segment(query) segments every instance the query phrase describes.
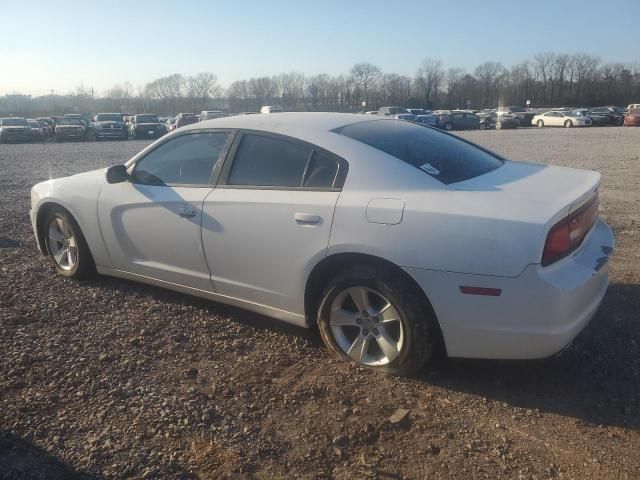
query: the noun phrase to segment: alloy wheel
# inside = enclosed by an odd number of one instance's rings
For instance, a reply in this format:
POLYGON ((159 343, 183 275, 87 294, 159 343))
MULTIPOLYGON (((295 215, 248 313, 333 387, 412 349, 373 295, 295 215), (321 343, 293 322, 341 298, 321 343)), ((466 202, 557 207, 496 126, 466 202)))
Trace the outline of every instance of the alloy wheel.
POLYGON ((60 217, 56 217, 51 220, 48 229, 49 248, 56 264, 62 269, 66 271, 72 270, 75 266, 78 260, 78 244, 71 228, 60 217))
POLYGON ((400 353, 405 343, 405 335, 403 323, 397 309, 380 293, 370 288, 359 286, 354 286, 345 289, 338 293, 332 302, 329 317, 329 324, 336 343, 341 350, 355 361, 364 365, 373 366, 385 365, 393 361, 400 353))

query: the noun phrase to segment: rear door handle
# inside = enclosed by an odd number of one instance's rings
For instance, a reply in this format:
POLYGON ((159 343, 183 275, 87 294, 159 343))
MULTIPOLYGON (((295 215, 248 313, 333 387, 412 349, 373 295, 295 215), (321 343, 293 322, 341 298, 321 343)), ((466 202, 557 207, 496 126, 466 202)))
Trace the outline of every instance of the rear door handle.
POLYGON ((314 225, 320 223, 322 219, 319 215, 317 215, 306 213, 295 213, 294 217, 297 224, 301 224, 314 225))
POLYGON ((190 207, 183 207, 178 209, 178 212, 181 217, 188 218, 195 217, 197 212, 194 208, 190 207))

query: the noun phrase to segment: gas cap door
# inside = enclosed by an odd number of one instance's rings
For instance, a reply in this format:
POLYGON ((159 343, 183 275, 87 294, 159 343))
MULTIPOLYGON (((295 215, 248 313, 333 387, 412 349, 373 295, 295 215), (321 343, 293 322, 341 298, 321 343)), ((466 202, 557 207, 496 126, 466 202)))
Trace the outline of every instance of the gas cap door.
POLYGON ((403 200, 391 198, 375 198, 370 200, 366 209, 366 215, 368 222, 373 223, 393 225, 398 224, 402 221, 405 204, 403 200))

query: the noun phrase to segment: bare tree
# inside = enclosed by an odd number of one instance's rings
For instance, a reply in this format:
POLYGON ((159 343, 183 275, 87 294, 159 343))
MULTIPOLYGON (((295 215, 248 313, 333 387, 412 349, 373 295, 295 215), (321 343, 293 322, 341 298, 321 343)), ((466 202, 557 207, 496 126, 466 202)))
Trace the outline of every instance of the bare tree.
POLYGON ((363 98, 365 102, 369 103, 369 92, 378 82, 382 74, 380 68, 370 63, 363 62, 354 65, 352 68, 350 73, 355 85, 363 90, 363 98))
POLYGON ((490 61, 479 65, 475 70, 475 75, 483 86, 483 90, 482 105, 487 106, 495 106, 499 98, 499 86, 501 78, 506 72, 501 63, 490 61))
POLYGON ((442 61, 430 58, 426 58, 422 63, 417 72, 415 80, 417 89, 422 93, 423 100, 426 106, 433 107, 437 102, 439 89, 444 79, 444 73, 442 61))
POLYGON ((540 79, 541 76, 543 85, 542 90, 542 102, 547 102, 548 100, 547 94, 549 81, 552 75, 551 69, 555 56, 554 52, 542 52, 534 55, 534 60, 537 74, 540 79))
POLYGON ((195 110, 199 108, 206 108, 208 102, 211 98, 215 98, 219 96, 221 92, 221 88, 216 75, 209 72, 202 72, 192 76, 186 77, 184 81, 185 94, 191 99, 195 110))

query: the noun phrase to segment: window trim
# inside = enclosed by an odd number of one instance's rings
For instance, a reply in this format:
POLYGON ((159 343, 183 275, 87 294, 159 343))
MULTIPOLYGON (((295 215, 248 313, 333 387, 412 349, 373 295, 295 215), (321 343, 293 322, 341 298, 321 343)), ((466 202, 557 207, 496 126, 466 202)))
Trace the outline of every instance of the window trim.
POLYGON ((161 140, 154 144, 152 144, 152 148, 144 151, 140 154, 134 157, 125 164, 130 178, 130 183, 137 185, 164 187, 208 188, 216 187, 215 186, 221 171, 224 161, 235 138, 236 130, 232 129, 216 129, 208 128, 206 129, 193 129, 178 133, 164 136, 161 140), (205 133, 223 133, 229 135, 219 155, 215 162, 207 183, 199 184, 166 183, 162 184, 145 183, 136 180, 133 174, 137 163, 145 158, 167 143, 180 137, 188 135, 202 134, 205 133))
POLYGON ((235 132, 235 136, 231 146, 225 157, 220 173, 217 179, 216 188, 229 189, 268 190, 295 191, 307 191, 338 192, 342 191, 348 172, 348 162, 341 157, 319 146, 291 136, 258 130, 248 129, 240 129, 235 132), (334 178, 332 187, 309 187, 299 186, 295 187, 283 186, 261 185, 237 185, 228 183, 230 175, 236 160, 238 150, 244 135, 249 135, 265 137, 285 141, 303 146, 310 149, 310 153, 307 158, 303 174, 303 180, 305 179, 308 168, 314 157, 315 152, 320 152, 334 159, 338 165, 338 169, 334 178))

